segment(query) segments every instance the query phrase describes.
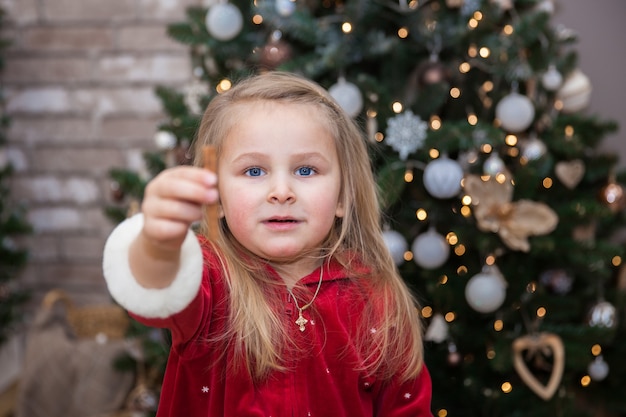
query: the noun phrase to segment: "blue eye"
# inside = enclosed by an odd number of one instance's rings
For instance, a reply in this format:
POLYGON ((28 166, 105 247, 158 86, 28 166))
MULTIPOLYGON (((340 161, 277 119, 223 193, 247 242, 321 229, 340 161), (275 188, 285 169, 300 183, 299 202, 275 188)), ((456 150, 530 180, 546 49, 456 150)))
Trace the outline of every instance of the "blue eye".
POLYGON ((304 166, 297 169, 296 173, 301 176, 310 176, 314 174, 315 172, 316 171, 312 168, 307 166, 304 166))
POLYGON ((257 167, 254 167, 250 168, 245 171, 246 175, 254 177, 260 176, 263 174, 263 170, 261 168, 257 167))

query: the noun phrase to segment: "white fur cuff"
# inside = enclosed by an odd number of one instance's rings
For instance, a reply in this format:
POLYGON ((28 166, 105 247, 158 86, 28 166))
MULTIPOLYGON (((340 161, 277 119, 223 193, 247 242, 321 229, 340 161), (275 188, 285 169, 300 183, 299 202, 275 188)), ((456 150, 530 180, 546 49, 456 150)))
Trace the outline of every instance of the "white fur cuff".
POLYGON ((201 284, 203 265, 203 259, 200 245, 193 231, 189 230, 181 250, 181 265, 176 277, 170 286, 162 289, 150 289, 142 287, 133 277, 129 264, 129 248, 131 244, 141 231, 143 226, 143 215, 139 213, 125 220, 116 227, 106 241, 103 256, 103 272, 111 295, 122 307, 140 316, 147 318, 163 318, 168 317, 183 310, 195 297, 201 284))

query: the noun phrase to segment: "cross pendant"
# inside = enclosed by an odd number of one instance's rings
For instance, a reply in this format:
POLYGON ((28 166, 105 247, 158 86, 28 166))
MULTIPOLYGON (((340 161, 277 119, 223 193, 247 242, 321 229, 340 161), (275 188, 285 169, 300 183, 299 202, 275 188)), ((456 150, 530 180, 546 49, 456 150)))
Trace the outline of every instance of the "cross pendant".
POLYGON ((299 312, 299 316, 297 320, 295 322, 299 327, 299 328, 302 333, 305 329, 305 325, 309 322, 308 321, 307 319, 303 317, 301 309, 299 312))

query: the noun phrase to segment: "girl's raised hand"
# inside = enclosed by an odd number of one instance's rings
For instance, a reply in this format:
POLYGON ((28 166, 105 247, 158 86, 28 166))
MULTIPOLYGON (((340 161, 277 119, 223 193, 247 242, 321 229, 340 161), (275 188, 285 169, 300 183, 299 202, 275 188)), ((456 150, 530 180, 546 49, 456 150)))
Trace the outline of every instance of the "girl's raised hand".
POLYGON ((144 215, 144 227, 142 233, 143 237, 149 240, 154 244, 164 249, 176 250, 180 248, 190 226, 194 222, 202 219, 203 205, 216 203, 218 199, 217 180, 215 173, 202 168, 187 166, 178 166, 163 171, 147 184, 145 190, 142 211, 144 215))

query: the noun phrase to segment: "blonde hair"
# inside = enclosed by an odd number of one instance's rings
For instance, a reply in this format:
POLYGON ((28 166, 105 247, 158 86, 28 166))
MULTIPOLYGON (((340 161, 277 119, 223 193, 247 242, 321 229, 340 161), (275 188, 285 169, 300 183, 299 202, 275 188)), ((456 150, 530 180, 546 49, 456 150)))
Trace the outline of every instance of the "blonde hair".
MULTIPOLYGON (((279 72, 270 73, 249 77, 213 99, 207 108, 202 119, 195 144, 195 165, 201 166, 202 147, 210 143, 216 146, 219 160, 222 142, 241 115, 236 105, 264 101, 301 105, 317 109, 334 139, 341 169, 340 201, 345 211, 344 216, 336 221, 322 247, 322 256, 329 260, 333 258, 349 271, 350 277, 368 294, 375 294, 376 303, 367 303, 359 333, 355 338, 356 347, 362 358, 362 370, 385 379, 398 374, 403 381, 415 377, 421 369, 423 358, 421 326, 416 304, 408 288, 398 273, 383 239, 380 226, 381 218, 377 189, 372 170, 366 143, 360 130, 322 87, 297 75, 279 72), (369 271, 363 274, 357 266, 365 266, 369 271)), ((285 332, 282 320, 272 304, 278 290, 276 282, 265 275, 265 262, 245 250, 232 236, 225 221, 221 221, 219 237, 216 247, 226 277, 230 298, 229 339, 236 341, 236 353, 255 379, 261 379, 271 371, 284 369, 282 357, 287 348, 295 346, 285 332)))

